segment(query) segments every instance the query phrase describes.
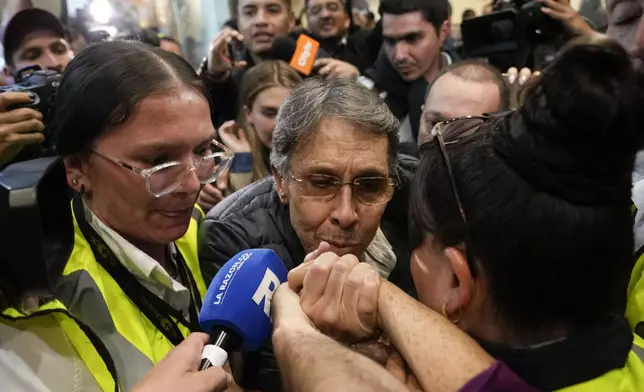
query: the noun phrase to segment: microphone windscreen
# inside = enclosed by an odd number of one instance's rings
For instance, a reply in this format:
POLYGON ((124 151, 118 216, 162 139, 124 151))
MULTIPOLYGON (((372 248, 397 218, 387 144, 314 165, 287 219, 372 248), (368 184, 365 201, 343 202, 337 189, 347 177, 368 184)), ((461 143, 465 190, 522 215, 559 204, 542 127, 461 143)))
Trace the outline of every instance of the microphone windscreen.
POLYGON ((199 317, 200 326, 208 334, 219 326, 235 332, 241 340, 243 351, 256 351, 262 343, 269 339, 272 331, 272 325, 270 317, 270 305, 273 293, 281 283, 286 282, 288 273, 282 261, 271 249, 250 249, 239 253, 229 260, 220 270, 214 278, 206 294, 199 317))
POLYGON ((314 64, 317 59, 326 58, 331 58, 330 54, 320 48, 319 42, 309 36, 301 33, 296 41, 289 37, 280 37, 275 39, 269 53, 269 58, 286 62, 293 68, 306 77, 314 73, 314 64))
POLYGON ((269 58, 276 60, 280 60, 289 63, 295 53, 297 46, 296 41, 289 37, 279 37, 274 39, 273 43, 269 52, 269 58))
POLYGON ((296 49, 290 61, 289 65, 299 72, 307 76, 311 74, 320 46, 319 42, 312 38, 304 34, 300 34, 296 43, 296 49))

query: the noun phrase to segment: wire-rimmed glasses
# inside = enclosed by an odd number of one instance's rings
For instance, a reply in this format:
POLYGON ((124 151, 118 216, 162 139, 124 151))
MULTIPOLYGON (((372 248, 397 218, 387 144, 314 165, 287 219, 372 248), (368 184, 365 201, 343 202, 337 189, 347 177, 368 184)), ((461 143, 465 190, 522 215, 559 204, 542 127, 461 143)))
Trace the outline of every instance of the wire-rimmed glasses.
POLYGON ((186 179, 190 172, 195 172, 201 184, 207 184, 216 181, 231 165, 234 154, 227 147, 213 139, 208 151, 203 155, 198 157, 190 164, 178 161, 171 161, 146 169, 141 169, 124 162, 119 159, 99 152, 93 149, 93 153, 143 177, 146 182, 146 187, 150 193, 156 197, 160 197, 176 191, 186 179))

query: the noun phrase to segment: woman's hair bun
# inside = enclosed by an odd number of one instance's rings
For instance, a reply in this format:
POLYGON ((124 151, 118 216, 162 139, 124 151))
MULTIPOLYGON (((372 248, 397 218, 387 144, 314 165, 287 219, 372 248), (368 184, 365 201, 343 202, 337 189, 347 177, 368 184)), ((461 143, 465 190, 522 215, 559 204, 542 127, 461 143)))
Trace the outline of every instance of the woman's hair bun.
POLYGON ((644 114, 644 93, 641 75, 636 71, 626 50, 615 41, 599 36, 573 41, 560 52, 554 61, 546 70, 527 98, 521 110, 525 125, 539 138, 543 138, 558 145, 581 158, 589 155, 606 162, 616 156, 631 157, 641 148, 644 137, 642 130, 644 114))

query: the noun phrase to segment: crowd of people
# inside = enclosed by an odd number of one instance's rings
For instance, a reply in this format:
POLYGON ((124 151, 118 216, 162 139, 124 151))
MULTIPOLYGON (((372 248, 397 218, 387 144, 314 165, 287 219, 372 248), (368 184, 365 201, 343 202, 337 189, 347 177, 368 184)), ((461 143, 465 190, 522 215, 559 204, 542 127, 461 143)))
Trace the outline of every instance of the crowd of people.
MULTIPOLYGON (((305 0, 306 29, 299 22, 290 0, 237 0, 235 17, 220 30, 197 70, 184 59, 180 44, 168 36, 117 38, 72 48, 68 31, 54 15, 33 7, 15 13, 1 32, 8 74, 33 65, 63 74, 47 113, 29 106, 41 98, 32 92, 0 92, 0 169, 41 157, 57 156, 66 180, 60 191, 69 195, 70 242, 59 247, 65 265, 52 287, 24 291, 7 272, 8 255, 0 251, 0 389, 11 391, 312 391, 345 390, 394 391, 636 391, 644 389, 644 154, 643 112, 644 100, 644 1, 607 0, 608 29, 598 33, 564 0, 540 0, 544 14, 565 26, 569 40, 546 69, 496 69, 483 59, 466 58, 452 41, 451 6, 447 0, 381 0, 377 24, 365 14, 353 14, 343 0, 305 0), (252 248, 272 249, 290 273, 271 299, 272 337, 257 350, 240 352, 228 366, 199 371, 201 350, 209 342, 198 323, 208 284, 237 253, 252 248), (328 56, 315 60, 313 75, 304 75, 274 56, 274 41, 298 38, 302 33, 314 38, 328 56)), ((462 19, 475 17, 468 9, 462 19)))

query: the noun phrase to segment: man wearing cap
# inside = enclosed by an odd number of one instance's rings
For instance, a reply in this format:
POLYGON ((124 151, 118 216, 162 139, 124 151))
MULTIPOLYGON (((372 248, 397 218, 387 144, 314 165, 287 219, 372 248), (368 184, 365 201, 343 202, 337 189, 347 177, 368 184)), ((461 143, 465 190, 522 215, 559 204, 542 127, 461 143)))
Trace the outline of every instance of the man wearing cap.
POLYGON ((13 16, 3 31, 2 38, 5 60, 11 72, 15 72, 27 66, 37 65, 44 69, 50 69, 62 72, 74 56, 70 46, 65 37, 65 30, 57 17, 47 11, 36 8, 29 8, 19 12, 13 16))
MULTIPOLYGON (((69 44, 66 40, 62 24, 54 15, 44 10, 36 8, 28 8, 14 15, 3 30, 2 39, 5 60, 7 65, 5 72, 12 74, 28 66, 38 65, 43 69, 49 69, 62 72, 73 57, 73 53, 69 44)), ((8 111, 7 109, 17 104, 25 104, 31 102, 32 98, 26 93, 7 92, 0 94, 0 169, 13 162, 37 158, 49 153, 40 146, 44 140, 42 114, 32 109, 24 108, 8 111)))

